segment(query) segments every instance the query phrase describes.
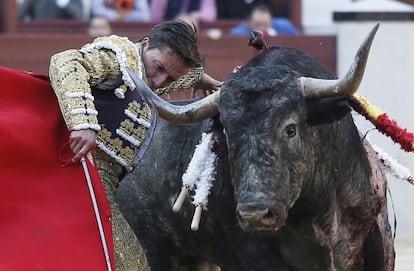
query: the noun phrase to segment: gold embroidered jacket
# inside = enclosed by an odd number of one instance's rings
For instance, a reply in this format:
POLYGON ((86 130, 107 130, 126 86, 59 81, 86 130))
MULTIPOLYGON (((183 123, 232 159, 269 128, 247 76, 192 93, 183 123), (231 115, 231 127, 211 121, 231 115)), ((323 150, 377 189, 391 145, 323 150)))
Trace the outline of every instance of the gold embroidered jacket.
POLYGON ((140 45, 133 43, 126 38, 114 36, 98 38, 92 43, 85 45, 79 50, 70 50, 54 55, 51 59, 49 74, 53 88, 57 96, 62 113, 67 125, 70 130, 92 129, 98 131, 97 138, 98 146, 127 169, 131 169, 131 164, 152 127, 154 122, 149 106, 142 103, 138 93, 134 91, 135 87, 125 68, 130 67, 145 80, 145 73, 140 54, 140 45))
MULTIPOLYGON (((68 50, 52 56, 49 71, 52 86, 57 96, 65 122, 70 130, 92 129, 97 131, 98 147, 112 157, 128 170, 130 170, 136 156, 143 153, 143 146, 147 146, 154 128, 155 120, 148 105, 142 102, 133 82, 126 71, 126 67, 133 69, 146 82, 144 67, 141 58, 141 49, 140 44, 135 44, 126 38, 113 35, 109 37, 96 38, 92 43, 84 45, 80 50, 68 50)), ((166 87, 155 91, 158 95, 191 87, 203 77, 203 68, 196 68, 166 87)))

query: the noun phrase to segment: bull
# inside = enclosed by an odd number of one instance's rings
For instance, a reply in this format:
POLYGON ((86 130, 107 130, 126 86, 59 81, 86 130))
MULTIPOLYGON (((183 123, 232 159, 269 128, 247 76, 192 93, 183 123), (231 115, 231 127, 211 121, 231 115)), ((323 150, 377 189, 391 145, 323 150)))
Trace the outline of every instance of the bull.
POLYGON ((370 47, 378 28, 377 24, 361 45, 354 62, 344 78, 338 79, 312 57, 294 48, 273 47, 255 56, 238 72, 228 77, 219 91, 200 100, 186 104, 170 104, 156 96, 131 73, 133 79, 145 99, 155 107, 160 115, 169 121, 160 119, 152 142, 139 166, 124 179, 117 191, 116 198, 122 211, 145 249, 152 271, 179 270, 186 264, 206 261, 216 264, 226 271, 297 270, 364 270, 368 271, 393 270, 395 254, 392 235, 388 220, 386 196, 386 180, 374 151, 359 133, 349 112, 338 114, 338 109, 348 108, 343 100, 356 91, 362 79, 370 47), (203 132, 214 131, 218 159, 214 184, 210 191, 208 209, 203 214, 198 231, 192 231, 189 225, 195 207, 187 200, 178 214, 171 211, 172 207, 181 187, 181 178, 203 132))

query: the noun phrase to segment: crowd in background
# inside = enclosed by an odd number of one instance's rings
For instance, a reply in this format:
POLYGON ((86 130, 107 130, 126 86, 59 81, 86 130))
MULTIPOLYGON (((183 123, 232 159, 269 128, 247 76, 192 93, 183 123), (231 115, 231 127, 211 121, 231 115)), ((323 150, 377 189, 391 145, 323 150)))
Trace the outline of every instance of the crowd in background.
POLYGON ((234 35, 249 35, 251 29, 260 29, 268 36, 285 35, 298 35, 299 31, 286 16, 276 16, 276 8, 273 1, 268 0, 156 0, 17 0, 19 5, 19 17, 21 21, 46 20, 78 20, 89 21, 88 33, 93 37, 111 34, 111 22, 139 22, 156 23, 173 19, 180 19, 194 25, 198 28, 200 23, 211 22, 218 20, 238 20, 242 22, 228 33, 234 35))

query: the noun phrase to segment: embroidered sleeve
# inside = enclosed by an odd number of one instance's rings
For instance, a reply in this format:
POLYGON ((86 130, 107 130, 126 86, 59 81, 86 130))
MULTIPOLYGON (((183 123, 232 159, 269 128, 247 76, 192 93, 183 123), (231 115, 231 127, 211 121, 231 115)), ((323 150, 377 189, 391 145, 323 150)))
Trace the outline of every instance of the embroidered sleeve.
POLYGON ((114 78, 120 75, 120 68, 114 52, 110 50, 97 49, 84 47, 80 50, 68 50, 54 55, 51 59, 49 71, 52 86, 57 96, 61 110, 69 130, 92 129, 97 131, 100 130, 97 118, 98 113, 93 102, 94 98, 91 93, 91 87, 99 85, 104 80, 110 78, 114 78))
POLYGON ((184 90, 192 87, 197 83, 202 80, 202 79, 204 75, 204 69, 201 67, 197 68, 191 68, 188 73, 179 78, 171 83, 167 87, 161 88, 159 88, 154 91, 157 95, 161 95, 184 90))

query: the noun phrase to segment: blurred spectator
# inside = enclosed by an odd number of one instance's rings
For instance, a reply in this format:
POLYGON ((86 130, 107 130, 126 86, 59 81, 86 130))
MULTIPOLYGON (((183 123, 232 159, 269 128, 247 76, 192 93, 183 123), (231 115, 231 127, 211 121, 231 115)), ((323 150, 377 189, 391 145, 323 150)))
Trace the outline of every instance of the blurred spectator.
POLYGON ((26 0, 20 5, 19 12, 19 18, 24 21, 35 20, 41 20, 64 19, 75 19, 80 20, 84 19, 83 10, 82 0, 26 0))
POLYGON ((83 7, 83 15, 85 20, 89 20, 90 18, 90 10, 91 0, 81 0, 83 7))
POLYGON ((217 7, 217 19, 246 19, 251 13, 253 7, 259 4, 265 4, 269 7, 273 5, 271 0, 220 0, 216 1, 217 7))
POLYGON ((273 18, 271 9, 267 5, 259 4, 253 8, 249 17, 248 21, 240 24, 230 30, 230 35, 246 36, 250 35, 251 31, 254 29, 261 30, 265 36, 288 35, 297 35, 301 32, 294 26, 292 22, 286 18, 273 18))
POLYGON ((217 13, 216 2, 215 0, 151 0, 150 6, 151 20, 152 21, 157 23, 162 21, 174 19, 180 19, 185 21, 189 23, 193 23, 197 26, 199 22, 208 22, 215 21, 217 17, 217 13))
POLYGON ((112 35, 112 29, 110 23, 110 22, 107 18, 103 17, 94 17, 89 20, 88 29, 88 35, 94 38, 99 37, 112 35))
POLYGON ((138 22, 146 22, 150 21, 150 14, 148 2, 147 0, 91 0, 91 17, 99 16, 100 17, 104 17, 112 21, 138 22))

